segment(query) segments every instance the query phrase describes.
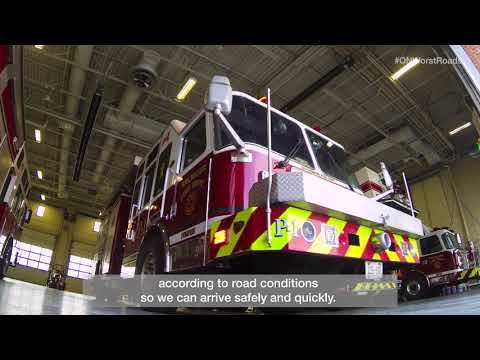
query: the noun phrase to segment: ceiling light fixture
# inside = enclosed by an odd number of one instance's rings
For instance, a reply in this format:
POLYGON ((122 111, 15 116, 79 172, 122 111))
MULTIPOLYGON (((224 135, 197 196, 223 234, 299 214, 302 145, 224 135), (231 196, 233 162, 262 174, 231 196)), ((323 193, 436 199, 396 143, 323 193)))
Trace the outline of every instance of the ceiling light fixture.
POLYGON ((41 143, 41 131, 39 129, 35 129, 35 139, 37 143, 41 143))
POLYGON ((41 170, 37 170, 37 176, 39 179, 43 179, 43 174, 41 170))
POLYGON ((328 141, 326 145, 328 148, 332 147, 333 145, 334 144, 330 141, 328 141))
POLYGON ((100 230, 101 222, 95 221, 93 229, 94 232, 99 232, 100 230))
POLYGON ((186 98, 197 82, 196 78, 190 77, 185 84, 176 97, 178 99, 176 100, 182 101, 186 98))
POLYGON ((471 122, 468 122, 454 129, 449 132, 450 135, 453 135, 470 126, 471 126, 471 122))
POLYGON ((45 46, 46 45, 34 45, 35 48, 39 50, 43 50, 45 46))
POLYGON ((420 59, 418 58, 414 58, 406 64, 400 69, 391 76, 391 80, 396 80, 399 78, 408 71, 412 69, 415 66, 420 63, 420 59))
POLYGON ((45 201, 46 198, 44 194, 41 194, 41 200, 44 201, 45 201))
POLYGON ((43 217, 45 212, 45 207, 43 206, 39 206, 37 209, 36 215, 39 217, 43 217))

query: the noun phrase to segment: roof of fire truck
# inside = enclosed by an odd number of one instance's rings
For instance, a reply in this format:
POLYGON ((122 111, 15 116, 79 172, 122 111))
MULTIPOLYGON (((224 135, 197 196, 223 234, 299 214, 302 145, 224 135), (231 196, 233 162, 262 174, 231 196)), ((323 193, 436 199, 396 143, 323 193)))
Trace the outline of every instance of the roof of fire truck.
MULTIPOLYGON (((169 131, 171 127, 179 137, 184 131, 184 130, 188 129, 190 124, 197 119, 204 113, 205 113, 205 109, 201 109, 192 117, 188 123, 175 119, 170 122, 170 127, 167 127, 159 138, 157 142, 153 145, 148 153, 143 157, 142 163, 146 157, 147 158, 151 152, 157 145, 162 144, 161 147, 165 137, 169 131)), ((296 124, 303 129, 307 129, 317 135, 321 137, 327 141, 337 146, 343 150, 345 150, 343 146, 334 140, 303 123, 299 121, 285 113, 271 106, 271 111, 280 115, 286 119, 296 124)), ((232 91, 232 96, 238 96, 243 97, 267 109, 267 105, 261 101, 245 93, 237 91, 232 91)))

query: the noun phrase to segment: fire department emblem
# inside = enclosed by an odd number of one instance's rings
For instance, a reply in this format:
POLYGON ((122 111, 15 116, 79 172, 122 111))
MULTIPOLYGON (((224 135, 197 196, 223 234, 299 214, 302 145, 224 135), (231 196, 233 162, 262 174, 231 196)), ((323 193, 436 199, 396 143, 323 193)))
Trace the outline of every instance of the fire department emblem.
POLYGON ((196 191, 192 191, 194 192, 191 192, 186 196, 184 204, 184 214, 188 216, 192 214, 195 211, 197 203, 197 198, 198 196, 196 191))

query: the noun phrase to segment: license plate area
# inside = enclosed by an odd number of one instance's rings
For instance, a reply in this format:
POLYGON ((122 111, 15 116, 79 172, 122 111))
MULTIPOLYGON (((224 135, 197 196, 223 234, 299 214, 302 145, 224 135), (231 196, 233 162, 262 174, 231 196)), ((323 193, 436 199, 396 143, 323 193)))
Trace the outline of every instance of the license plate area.
POLYGON ((381 262, 365 261, 365 273, 366 279, 373 280, 381 279, 383 276, 383 263, 381 262))

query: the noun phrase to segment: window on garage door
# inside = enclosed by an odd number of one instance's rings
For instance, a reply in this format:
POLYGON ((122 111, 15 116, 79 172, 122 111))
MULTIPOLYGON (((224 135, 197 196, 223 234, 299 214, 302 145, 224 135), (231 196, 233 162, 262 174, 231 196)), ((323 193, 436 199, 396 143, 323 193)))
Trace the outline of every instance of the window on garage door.
MULTIPOLYGON (((14 241, 14 247, 12 253, 11 260, 13 262, 18 252, 17 264, 45 271, 48 271, 50 266, 52 254, 52 250, 18 241, 14 241)), ((2 235, 0 238, 0 249, 4 244, 6 238, 2 235)))
POLYGON ((91 259, 72 255, 69 257, 69 261, 67 275, 71 277, 82 279, 89 279, 94 274, 95 270, 95 261, 91 259))

